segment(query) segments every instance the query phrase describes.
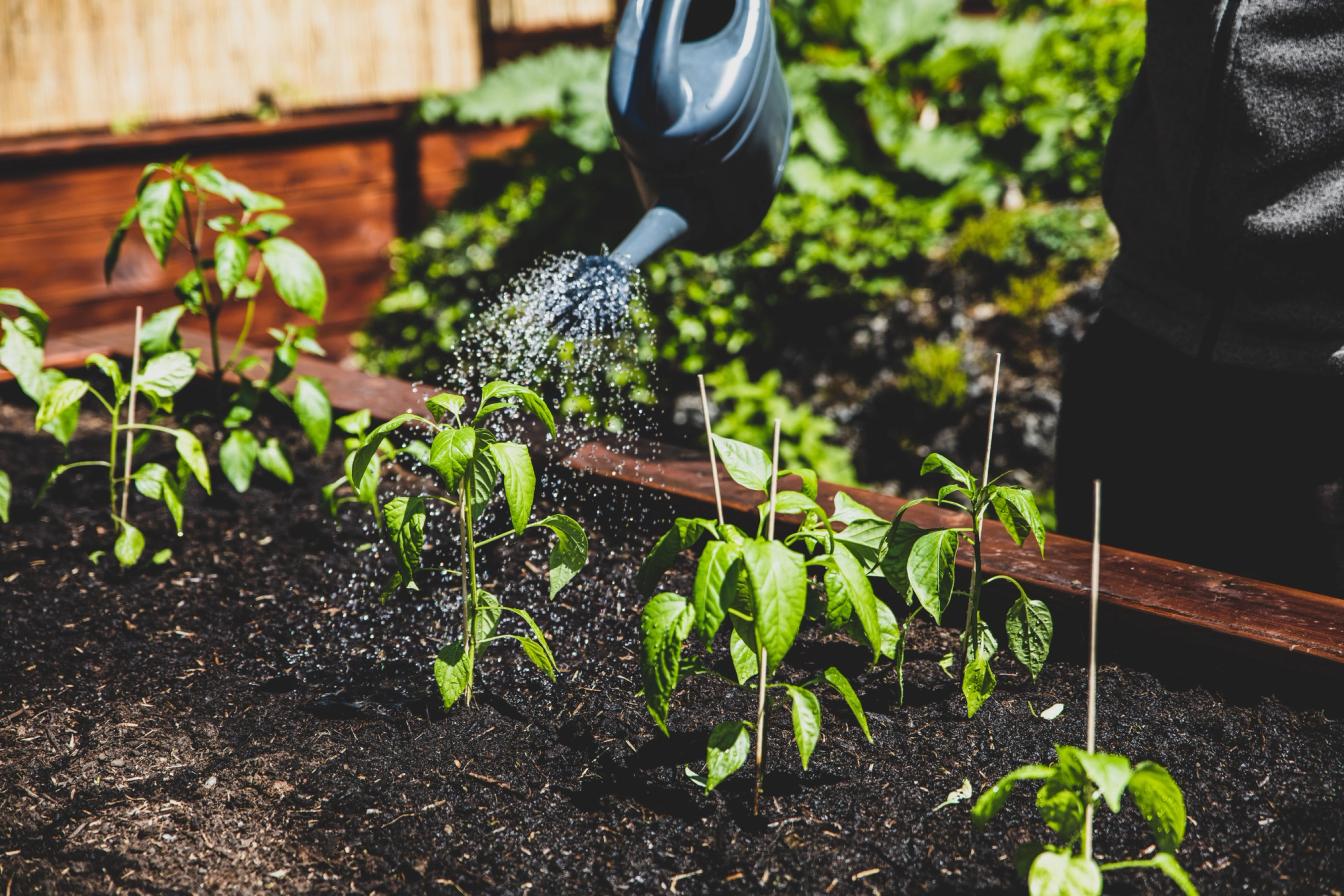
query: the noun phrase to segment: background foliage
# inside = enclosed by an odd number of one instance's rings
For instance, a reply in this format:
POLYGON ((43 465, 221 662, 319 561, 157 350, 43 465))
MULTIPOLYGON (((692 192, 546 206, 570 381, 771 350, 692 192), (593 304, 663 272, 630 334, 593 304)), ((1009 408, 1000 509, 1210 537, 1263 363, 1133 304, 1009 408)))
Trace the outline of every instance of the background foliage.
MULTIPOLYGON (((648 374, 665 397, 666 425, 696 436, 692 374, 712 371, 724 434, 753 442, 776 408, 793 407, 791 436, 805 456, 794 458, 836 477, 910 484, 928 447, 956 453, 983 438, 984 396, 995 350, 1006 352, 999 462, 1025 467, 1037 484, 1049 477, 1060 351, 1081 329, 1115 239, 1098 201, 1105 140, 1114 112, 1142 57, 1143 0, 1001 0, 996 15, 963 15, 953 0, 776 0, 777 36, 795 106, 794 143, 783 189, 759 231, 735 250, 708 255, 669 251, 645 266, 657 361, 648 374)), ((424 100, 425 122, 502 123, 535 118, 544 123, 522 151, 474 166, 467 186, 421 235, 394 245, 392 291, 357 344, 367 365, 381 371, 424 378, 445 367, 465 315, 543 253, 572 249, 595 252, 617 243, 642 212, 605 115, 605 52, 564 47, 504 65, 468 94, 424 100)))

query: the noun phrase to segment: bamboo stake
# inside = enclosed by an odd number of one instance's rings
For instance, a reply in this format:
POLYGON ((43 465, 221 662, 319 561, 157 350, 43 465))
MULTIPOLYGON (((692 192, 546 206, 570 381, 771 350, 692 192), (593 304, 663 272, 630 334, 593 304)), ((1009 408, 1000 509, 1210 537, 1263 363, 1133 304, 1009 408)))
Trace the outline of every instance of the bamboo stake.
MULTIPOLYGON (((754 796, 753 814, 759 817, 763 785, 765 749, 767 675, 768 666, 766 646, 758 642, 758 689, 757 724, 755 758, 756 762, 756 780, 754 796)), ((775 530, 777 489, 779 465, 780 421, 777 417, 774 422, 771 479, 767 531, 767 537, 773 541, 775 530)))
MULTIPOLYGON (((1088 675, 1088 693, 1086 749, 1090 755, 1095 751, 1096 713, 1097 639, 1099 594, 1100 556, 1101 480, 1094 480, 1094 529, 1091 564, 1090 628, 1088 675)), ((1089 799, 1085 808, 1083 847, 1084 858, 1090 859, 1092 855, 1092 840, 1094 813, 1094 801, 1089 799)))
POLYGON ((722 526, 725 522, 721 493, 721 487, 717 467, 716 454, 712 437, 711 419, 704 376, 700 374, 698 378, 710 465, 711 469, 718 523, 722 526))
POLYGON ((999 387, 1002 353, 996 353, 989 419, 987 442, 985 458, 982 474, 982 487, 987 486, 989 479, 993 437, 996 416, 997 398, 999 387))
POLYGON ((137 306, 136 310, 131 371, 130 376, 130 389, 126 424, 127 426, 123 481, 123 492, 120 514, 124 524, 127 518, 132 467, 132 458, 135 432, 133 428, 135 421, 137 383, 140 363, 140 347, 143 306, 137 306))

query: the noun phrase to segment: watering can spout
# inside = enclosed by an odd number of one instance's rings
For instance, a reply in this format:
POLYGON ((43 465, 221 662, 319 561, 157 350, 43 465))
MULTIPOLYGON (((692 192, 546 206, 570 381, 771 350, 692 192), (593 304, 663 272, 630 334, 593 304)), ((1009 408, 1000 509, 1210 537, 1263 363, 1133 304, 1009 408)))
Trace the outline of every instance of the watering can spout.
POLYGON ((637 268, 649 258, 673 243, 688 231, 688 222, 677 212, 664 206, 656 206, 647 210, 635 227, 616 248, 609 253, 610 257, 629 269, 637 268))

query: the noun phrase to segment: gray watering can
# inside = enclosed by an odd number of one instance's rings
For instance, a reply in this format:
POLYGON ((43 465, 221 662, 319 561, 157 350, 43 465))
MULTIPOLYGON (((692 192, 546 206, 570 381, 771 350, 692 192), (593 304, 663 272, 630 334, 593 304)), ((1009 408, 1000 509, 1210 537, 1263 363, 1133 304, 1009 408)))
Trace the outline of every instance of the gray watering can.
POLYGON ((610 62, 608 104, 612 125, 647 211, 641 221, 610 255, 632 268, 673 242, 699 252, 718 251, 740 243, 757 228, 771 205, 787 159, 792 116, 791 105, 777 53, 768 0, 630 0, 620 21, 610 62))
POLYGON ((741 242, 759 226, 774 198, 786 162, 792 119, 791 104, 778 58, 768 0, 629 0, 619 24, 608 72, 608 104, 612 126, 647 212, 609 256, 591 256, 580 262, 565 303, 590 317, 603 314, 596 306, 625 309, 618 301, 606 301, 620 292, 619 281, 654 254, 673 243, 698 252, 720 251, 741 242))

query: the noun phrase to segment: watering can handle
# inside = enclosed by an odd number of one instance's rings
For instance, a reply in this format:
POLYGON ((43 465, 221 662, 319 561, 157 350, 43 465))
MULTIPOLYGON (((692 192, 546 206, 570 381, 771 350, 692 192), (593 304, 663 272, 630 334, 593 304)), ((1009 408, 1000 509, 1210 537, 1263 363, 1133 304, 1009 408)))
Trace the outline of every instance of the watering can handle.
POLYGON ((692 0, 650 0, 650 18, 657 17, 656 27, 649 29, 650 20, 646 20, 640 55, 644 62, 637 77, 651 92, 653 123, 660 128, 665 128, 679 120, 685 108, 687 98, 684 92, 679 61, 679 55, 686 19, 692 0))

